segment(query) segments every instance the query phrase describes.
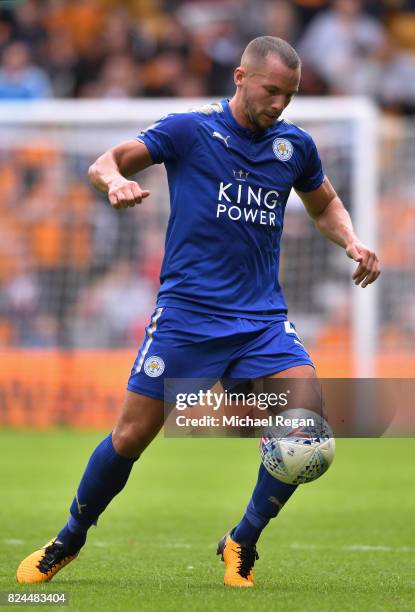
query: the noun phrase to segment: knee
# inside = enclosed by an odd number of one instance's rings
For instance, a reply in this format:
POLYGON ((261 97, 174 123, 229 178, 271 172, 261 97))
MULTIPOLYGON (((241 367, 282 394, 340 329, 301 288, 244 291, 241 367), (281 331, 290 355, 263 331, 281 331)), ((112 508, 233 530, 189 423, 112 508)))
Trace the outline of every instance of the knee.
POLYGON ((158 432, 162 426, 164 419, 164 406, 162 401, 153 399, 142 395, 131 392, 127 392, 126 397, 112 435, 113 444, 115 449, 121 456, 128 457, 137 457, 142 453, 158 432))
POLYGON ((136 424, 123 425, 122 423, 117 423, 112 434, 112 439, 114 447, 117 453, 123 457, 136 458, 143 452, 150 442, 152 438, 148 431, 136 424))

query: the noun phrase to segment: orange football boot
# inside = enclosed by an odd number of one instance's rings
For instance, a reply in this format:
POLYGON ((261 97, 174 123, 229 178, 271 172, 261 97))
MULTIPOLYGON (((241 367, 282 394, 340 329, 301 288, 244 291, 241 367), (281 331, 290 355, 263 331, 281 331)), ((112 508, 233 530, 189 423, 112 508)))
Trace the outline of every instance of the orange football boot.
POLYGON ((78 553, 69 556, 65 551, 62 544, 59 540, 55 539, 48 543, 42 548, 32 553, 21 562, 17 570, 16 576, 18 583, 37 583, 50 581, 60 570, 77 557, 78 553))
POLYGON ((250 546, 242 545, 234 541, 228 532, 218 544, 217 554, 220 555, 225 564, 225 569, 224 584, 228 586, 241 587, 254 587, 254 578, 253 567, 255 562, 259 557, 255 546, 250 546))

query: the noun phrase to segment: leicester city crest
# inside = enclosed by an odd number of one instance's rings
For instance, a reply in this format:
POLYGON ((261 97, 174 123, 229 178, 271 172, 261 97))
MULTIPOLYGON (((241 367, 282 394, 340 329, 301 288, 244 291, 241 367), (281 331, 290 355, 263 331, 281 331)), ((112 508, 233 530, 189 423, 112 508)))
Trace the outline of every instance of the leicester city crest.
POLYGON ((288 161, 292 157, 293 153, 293 146, 289 140, 280 138, 276 138, 273 142, 273 151, 275 155, 279 160, 284 161, 288 161))
POLYGON ((162 358, 157 356, 154 356, 147 358, 144 364, 144 370, 147 375, 151 377, 158 377, 163 373, 165 368, 165 364, 162 358))

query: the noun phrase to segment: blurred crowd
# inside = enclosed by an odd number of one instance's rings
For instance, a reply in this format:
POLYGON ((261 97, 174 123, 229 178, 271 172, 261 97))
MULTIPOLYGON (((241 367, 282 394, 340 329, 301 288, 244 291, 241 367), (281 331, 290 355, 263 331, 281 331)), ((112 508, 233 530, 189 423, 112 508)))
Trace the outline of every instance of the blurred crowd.
POLYGON ((51 347, 115 347, 138 344, 155 303, 164 244, 163 228, 167 221, 167 190, 162 166, 155 166, 142 178, 152 194, 151 206, 135 210, 114 211, 103 196, 88 186, 86 176, 91 157, 82 153, 70 154, 49 144, 46 137, 42 142, 33 140, 13 150, 0 148, 0 346, 51 347))
POLYGON ((415 113, 415 0, 178 0, 34 0, 12 0, 0 3, 0 100, 79 97, 83 98, 220 96, 231 94, 233 89, 232 72, 246 43, 255 36, 266 34, 280 36, 293 44, 301 55, 304 65, 301 93, 305 95, 370 95, 389 111, 410 114, 415 113))
MULTIPOLYGON (((302 95, 371 95, 389 114, 408 115, 415 114, 415 0, 214 0, 206 1, 152 0, 13 0, 0 3, 0 101, 51 98, 195 97, 232 95, 233 87, 232 72, 246 43, 255 36, 265 34, 281 36, 296 46, 303 60, 302 95)), ((163 249, 168 194, 163 167, 155 166, 140 180, 151 192, 151 202, 136 211, 115 211, 87 183, 87 167, 96 158, 83 150, 61 149, 43 133, 37 133, 37 139, 25 132, 21 143, 10 147, 5 137, 0 143, 0 346, 51 347, 118 347, 138 344, 154 304, 163 249)), ((413 275, 415 218, 413 169, 415 160, 415 130, 408 132, 409 123, 401 119, 379 146, 381 167, 380 242, 384 265, 380 319, 391 346, 414 346, 415 320, 413 275)), ((282 276, 290 308, 303 308, 303 316, 313 313, 326 323, 314 340, 317 345, 347 347, 350 342, 349 272, 332 266, 327 241, 316 247, 316 233, 303 213, 297 217, 291 205, 291 226, 286 227, 282 276), (323 269, 328 280, 323 288, 316 271, 323 269)), ((327 172, 347 205, 349 198, 351 154, 347 138, 325 134, 331 148, 321 147, 323 134, 316 132, 327 172)))

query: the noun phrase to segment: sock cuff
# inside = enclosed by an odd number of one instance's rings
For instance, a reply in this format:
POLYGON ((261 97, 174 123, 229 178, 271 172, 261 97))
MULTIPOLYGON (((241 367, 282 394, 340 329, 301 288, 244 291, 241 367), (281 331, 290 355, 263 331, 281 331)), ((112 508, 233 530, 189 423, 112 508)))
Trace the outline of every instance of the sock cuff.
POLYGON ((124 457, 117 452, 113 444, 112 439, 112 432, 110 432, 108 436, 103 440, 103 443, 109 452, 111 456, 111 461, 116 461, 120 463, 124 463, 128 465, 132 464, 138 460, 140 456, 135 457, 131 458, 127 457, 124 457))
POLYGON ((262 529, 268 524, 271 517, 265 517, 252 509, 251 510, 250 505, 246 508, 245 516, 247 521, 257 529, 262 529))
POLYGON ((70 514, 69 518, 67 522, 67 526, 70 531, 75 534, 82 534, 87 532, 88 528, 80 523, 79 521, 70 514))

